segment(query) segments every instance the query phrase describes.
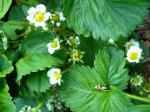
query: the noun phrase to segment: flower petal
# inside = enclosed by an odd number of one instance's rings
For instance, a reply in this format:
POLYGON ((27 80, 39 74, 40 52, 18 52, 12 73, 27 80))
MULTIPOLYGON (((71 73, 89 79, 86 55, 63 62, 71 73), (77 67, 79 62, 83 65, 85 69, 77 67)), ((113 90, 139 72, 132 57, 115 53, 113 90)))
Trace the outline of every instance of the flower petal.
POLYGON ((28 11, 29 16, 30 15, 34 15, 36 13, 36 9, 33 7, 31 7, 28 11))
POLYGON ((51 17, 51 13, 50 12, 46 12, 45 15, 44 21, 46 21, 51 17))
POLYGON ((36 6, 36 11, 39 12, 45 13, 46 11, 46 6, 42 4, 40 4, 36 6))

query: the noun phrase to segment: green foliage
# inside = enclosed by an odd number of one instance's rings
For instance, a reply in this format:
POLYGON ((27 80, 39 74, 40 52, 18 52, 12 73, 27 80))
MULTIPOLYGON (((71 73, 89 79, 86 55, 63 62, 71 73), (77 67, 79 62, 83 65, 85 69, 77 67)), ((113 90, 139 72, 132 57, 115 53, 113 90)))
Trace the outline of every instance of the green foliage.
POLYGON ((67 18, 67 22, 69 27, 73 28, 78 34, 82 34, 85 36, 89 36, 91 32, 93 36, 95 39, 100 38, 104 40, 108 40, 110 38, 116 40, 120 37, 126 37, 135 29, 138 24, 142 22, 143 17, 147 14, 148 3, 144 0, 97 0, 93 1, 89 0, 64 0, 64 12, 67 18))
POLYGON ((17 79, 19 80, 24 76, 31 73, 32 72, 37 72, 39 70, 45 70, 46 68, 50 68, 60 64, 62 63, 62 60, 56 57, 54 57, 48 53, 47 48, 47 44, 50 40, 51 35, 48 33, 35 32, 30 35, 25 39, 20 48, 20 51, 23 56, 16 64, 17 70, 18 76, 17 74, 17 79))
POLYGON ((26 20, 25 19, 27 15, 27 10, 30 8, 26 5, 16 5, 18 6, 14 6, 11 10, 9 14, 9 19, 12 20, 20 20, 18 21, 22 20, 26 20))
POLYGON ((115 48, 110 47, 112 48, 102 48, 96 56, 95 63, 95 67, 91 69, 90 67, 80 66, 75 66, 69 69, 67 73, 66 74, 65 73, 63 78, 64 82, 59 92, 61 97, 66 103, 73 111, 82 112, 86 111, 89 112, 112 112, 112 110, 116 112, 121 112, 119 111, 126 112, 129 104, 128 105, 128 101, 126 98, 119 90, 120 89, 125 89, 127 85, 128 77, 128 73, 126 69, 124 69, 124 63, 125 63, 123 55, 123 51, 119 51, 115 48), (108 88, 105 90, 98 90, 102 88, 97 88, 97 86, 104 87, 108 88))
POLYGON ((130 111, 128 112, 149 112, 150 108, 150 105, 136 105, 138 106, 134 106, 128 110, 130 111))
POLYGON ((55 112, 103 112, 149 112, 150 108, 150 102, 149 95, 150 91, 149 86, 149 76, 145 76, 133 84, 130 77, 139 72, 141 68, 145 63, 141 59, 149 56, 149 48, 138 41, 139 39, 137 32, 133 32, 137 26, 141 24, 145 16, 148 14, 149 0, 0 0, 0 80, 0 112, 39 112, 37 111, 48 112, 50 111, 55 112), (131 63, 129 59, 130 57, 132 62, 136 58, 138 63, 131 63), (139 50, 130 49, 132 45, 139 50), (140 54, 142 50, 142 56, 140 54), (144 104, 145 101, 148 104, 144 104))
POLYGON ((45 92, 48 88, 49 90, 50 85, 51 86, 49 82, 49 79, 47 75, 47 72, 43 71, 45 72, 41 72, 33 73, 32 74, 28 76, 27 80, 27 84, 30 89, 34 91, 39 93, 40 92, 45 92))
POLYGON ((91 37, 87 38, 82 37, 81 40, 80 49, 85 52, 85 54, 83 58, 85 66, 86 65, 88 65, 93 66, 94 64, 95 54, 98 53, 99 49, 103 47, 104 45, 105 47, 105 43, 99 39, 100 40, 96 40, 91 37))
POLYGON ((12 0, 1 0, 0 3, 0 19, 4 16, 9 9, 10 6, 12 2, 12 0))
POLYGON ((125 90, 128 83, 127 82, 129 78, 127 74, 128 74, 128 70, 126 69, 124 69, 125 63, 126 61, 124 57, 124 52, 118 49, 114 48, 110 48, 112 47, 108 48, 105 48, 99 51, 99 52, 96 56, 96 58, 94 62, 95 68, 93 69, 99 73, 97 74, 100 74, 101 79, 102 77, 103 82, 105 85, 106 86, 112 85, 118 87, 118 88, 123 90, 124 88, 125 90), (110 85, 107 85, 108 84, 110 85))
POLYGON ((20 30, 23 29, 23 22, 17 21, 12 21, 14 20, 10 21, 9 21, 3 24, 3 29, 5 33, 8 37, 9 39, 14 40, 17 38, 16 30, 20 30))
POLYGON ((12 72, 13 68, 13 67, 10 61, 8 61, 5 55, 1 54, 0 55, 0 78, 3 77, 5 77, 8 73, 12 72))
POLYGON ((8 92, 9 91, 8 86, 5 87, 0 89, 0 111, 3 112, 15 112, 15 107, 11 99, 11 97, 8 92))

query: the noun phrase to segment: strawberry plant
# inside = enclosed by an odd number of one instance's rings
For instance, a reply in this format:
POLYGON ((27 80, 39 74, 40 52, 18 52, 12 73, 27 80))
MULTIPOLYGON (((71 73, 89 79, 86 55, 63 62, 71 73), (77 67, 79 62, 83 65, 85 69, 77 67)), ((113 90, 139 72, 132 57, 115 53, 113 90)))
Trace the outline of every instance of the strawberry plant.
POLYGON ((149 0, 1 0, 0 3, 0 84, 0 111, 3 112, 150 112, 150 83, 149 76, 145 76, 140 70, 145 63, 145 59, 150 56, 149 50, 147 46, 140 41, 140 36, 136 30, 139 26, 143 24, 144 20, 149 14, 149 0))

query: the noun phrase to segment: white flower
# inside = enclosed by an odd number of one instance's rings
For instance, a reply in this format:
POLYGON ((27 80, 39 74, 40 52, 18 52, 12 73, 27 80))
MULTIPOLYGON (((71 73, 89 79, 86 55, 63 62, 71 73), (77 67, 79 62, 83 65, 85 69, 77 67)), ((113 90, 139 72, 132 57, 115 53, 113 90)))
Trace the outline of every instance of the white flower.
POLYGON ((138 42, 133 39, 130 40, 130 41, 125 44, 126 49, 128 49, 132 46, 136 46, 139 47, 140 46, 139 43, 140 42, 138 42))
POLYGON ((6 36, 5 35, 2 39, 3 44, 3 48, 6 50, 8 46, 7 47, 8 41, 6 36))
POLYGON ((114 41, 111 37, 108 41, 110 43, 114 43, 114 41))
POLYGON ((61 70, 57 68, 53 68, 49 70, 47 74, 50 79, 50 83, 53 85, 55 84, 59 84, 60 86, 61 82, 61 76, 62 78, 61 74, 61 70))
POLYGON ((59 27, 61 24, 62 23, 56 22, 56 26, 59 27))
POLYGON ((45 22, 49 19, 51 15, 50 12, 46 12, 46 8, 45 5, 41 4, 37 5, 36 7, 32 7, 28 10, 28 14, 27 19, 31 24, 34 24, 34 26, 39 27, 40 26, 44 28, 45 26, 46 28, 46 23, 45 22))
POLYGON ((131 81, 131 84, 137 87, 137 86, 141 86, 143 82, 143 80, 142 76, 138 75, 134 77, 132 77, 130 83, 131 81))
POLYGON ((142 49, 136 46, 132 46, 128 49, 127 53, 127 57, 125 58, 129 61, 128 62, 132 63, 136 62, 134 63, 138 63, 141 57, 142 49))
POLYGON ((48 50, 49 53, 52 54, 57 50, 60 49, 60 44, 58 39, 57 38, 55 39, 51 42, 47 44, 48 50))
POLYGON ((62 12, 60 12, 58 13, 60 21, 65 21, 65 18, 62 12))

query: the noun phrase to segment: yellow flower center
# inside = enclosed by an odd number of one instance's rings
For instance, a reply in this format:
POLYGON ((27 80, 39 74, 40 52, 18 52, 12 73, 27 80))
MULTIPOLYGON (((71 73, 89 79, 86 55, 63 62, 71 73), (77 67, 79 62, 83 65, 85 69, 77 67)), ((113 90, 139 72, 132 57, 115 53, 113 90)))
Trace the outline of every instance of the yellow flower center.
POLYGON ((134 77, 131 82, 134 84, 136 84, 140 82, 140 79, 138 77, 134 77))
POLYGON ((72 46, 76 46, 78 42, 76 39, 71 39, 70 42, 72 46))
POLYGON ((59 21, 59 16, 54 14, 53 16, 52 14, 52 20, 56 22, 59 21))
POLYGON ((61 74, 58 72, 54 72, 54 77, 57 81, 58 80, 61 78, 61 74))
POLYGON ((37 23, 38 22, 42 22, 44 19, 44 13, 38 12, 34 15, 34 17, 37 23))
POLYGON ((136 52, 132 52, 130 55, 130 59, 135 60, 138 58, 138 53, 136 52))
POLYGON ((58 45, 57 41, 54 40, 51 44, 52 49, 53 48, 57 48, 58 45))
POLYGON ((79 51, 75 50, 73 52, 73 56, 76 60, 77 59, 81 56, 80 55, 79 51))

